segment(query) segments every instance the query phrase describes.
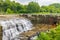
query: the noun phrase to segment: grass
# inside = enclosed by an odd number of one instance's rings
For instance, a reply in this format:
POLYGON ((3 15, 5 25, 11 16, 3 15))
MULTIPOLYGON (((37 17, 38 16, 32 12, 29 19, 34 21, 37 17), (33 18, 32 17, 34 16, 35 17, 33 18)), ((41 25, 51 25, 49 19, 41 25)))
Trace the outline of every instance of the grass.
POLYGON ((51 13, 45 12, 42 12, 38 13, 0 13, 0 15, 11 15, 22 14, 33 14, 40 15, 38 14, 43 15, 52 15, 50 14, 55 15, 60 15, 60 13, 51 13))

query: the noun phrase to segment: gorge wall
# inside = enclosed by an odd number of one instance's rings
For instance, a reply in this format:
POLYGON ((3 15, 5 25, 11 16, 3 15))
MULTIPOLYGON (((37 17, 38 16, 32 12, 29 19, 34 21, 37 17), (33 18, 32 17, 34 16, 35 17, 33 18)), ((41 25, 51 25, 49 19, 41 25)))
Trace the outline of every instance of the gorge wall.
MULTIPOLYGON (((14 18, 18 18, 23 17, 29 19, 32 23, 33 25, 40 24, 54 24, 55 21, 56 23, 60 24, 60 16, 54 15, 34 15, 26 14, 22 14, 20 15, 0 15, 0 20, 6 20, 14 18)), ((3 35, 2 31, 2 27, 0 25, 0 39, 2 40, 2 33, 3 35)))
POLYGON ((54 22, 59 23, 60 25, 60 16, 54 15, 30 15, 26 14, 24 15, 19 15, 20 17, 24 17, 30 19, 33 24, 54 24, 54 22))

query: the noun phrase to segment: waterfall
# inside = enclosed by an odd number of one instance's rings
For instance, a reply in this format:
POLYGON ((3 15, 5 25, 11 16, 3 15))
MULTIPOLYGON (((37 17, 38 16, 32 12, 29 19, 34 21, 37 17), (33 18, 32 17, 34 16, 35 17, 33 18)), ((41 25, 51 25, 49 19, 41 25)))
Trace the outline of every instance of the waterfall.
POLYGON ((0 20, 0 25, 2 26, 3 32, 3 36, 2 40, 21 40, 18 38, 20 33, 25 32, 32 29, 32 23, 30 22, 31 21, 25 18, 17 18, 15 19, 4 20, 0 20))

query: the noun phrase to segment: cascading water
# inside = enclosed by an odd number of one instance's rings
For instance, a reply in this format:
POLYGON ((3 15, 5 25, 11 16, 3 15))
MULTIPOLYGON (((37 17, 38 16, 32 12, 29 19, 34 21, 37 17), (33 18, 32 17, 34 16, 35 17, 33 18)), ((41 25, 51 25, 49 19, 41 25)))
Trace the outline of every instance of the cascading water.
POLYGON ((32 29, 32 22, 31 24, 30 20, 23 18, 19 18, 15 19, 5 20, 0 22, 2 27, 3 27, 3 36, 2 40, 21 40, 18 38, 20 33, 27 31, 32 29))

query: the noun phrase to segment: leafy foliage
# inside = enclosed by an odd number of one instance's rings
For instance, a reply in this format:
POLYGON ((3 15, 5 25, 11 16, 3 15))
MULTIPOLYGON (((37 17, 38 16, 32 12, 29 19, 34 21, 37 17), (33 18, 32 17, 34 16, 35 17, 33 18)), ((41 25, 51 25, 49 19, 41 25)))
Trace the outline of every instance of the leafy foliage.
POLYGON ((56 29, 52 29, 48 32, 47 33, 41 32, 40 36, 36 39, 39 40, 60 40, 60 24, 59 27, 58 25, 56 29))
POLYGON ((49 36, 45 33, 41 32, 41 33, 37 39, 38 40, 50 40, 49 36))
POLYGON ((43 12, 48 13, 60 13, 60 4, 59 3, 55 3, 48 6, 41 6, 41 8, 39 4, 35 2, 31 2, 27 5, 23 5, 14 1, 6 0, 5 1, 1 0, 0 1, 0 12, 5 12, 6 13, 9 8, 11 12, 12 10, 12 13, 45 13, 43 12))
POLYGON ((27 10, 30 10, 30 12, 40 12, 40 5, 39 7, 38 3, 34 2, 30 2, 27 7, 27 10))

